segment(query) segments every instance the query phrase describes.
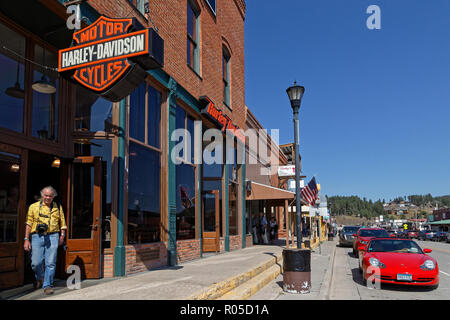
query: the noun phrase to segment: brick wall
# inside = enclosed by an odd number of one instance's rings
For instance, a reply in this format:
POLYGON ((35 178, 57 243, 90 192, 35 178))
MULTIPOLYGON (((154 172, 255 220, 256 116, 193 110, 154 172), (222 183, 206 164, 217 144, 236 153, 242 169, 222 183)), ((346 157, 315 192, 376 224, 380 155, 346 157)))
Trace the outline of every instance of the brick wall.
POLYGON ((200 257, 200 240, 198 239, 195 239, 191 240, 187 240, 177 241, 177 252, 178 262, 181 263, 192 260, 201 258, 200 257))
POLYGON ((103 262, 102 264, 103 268, 103 277, 106 278, 114 277, 113 269, 114 263, 113 258, 113 254, 112 250, 106 251, 106 249, 103 255, 102 254, 103 262))
POLYGON ((136 245, 129 245, 125 246, 126 250, 126 275, 145 271, 149 270, 166 265, 167 265, 167 249, 167 243, 163 242, 156 243, 136 245))
POLYGON ((236 250, 238 249, 242 249, 242 236, 240 235, 236 235, 238 236, 230 236, 230 251, 236 250))
POLYGON ((247 235, 246 238, 246 248, 253 246, 253 239, 252 235, 247 235))
MULTIPOLYGON (((221 110, 229 116, 233 122, 242 128, 245 128, 245 80, 244 57, 244 34, 245 2, 241 0, 217 1, 216 17, 204 0, 193 0, 200 9, 200 75, 196 74, 187 64, 186 48, 187 34, 187 0, 149 0, 150 17, 158 29, 160 35, 164 40, 164 57, 165 61, 164 70, 197 99, 203 95, 209 96, 221 110), (231 111, 223 105, 222 54, 223 44, 229 49, 231 56, 231 111)), ((113 18, 136 17, 145 27, 153 27, 149 19, 148 21, 131 6, 127 0, 89 0, 90 5, 102 14, 113 18)))

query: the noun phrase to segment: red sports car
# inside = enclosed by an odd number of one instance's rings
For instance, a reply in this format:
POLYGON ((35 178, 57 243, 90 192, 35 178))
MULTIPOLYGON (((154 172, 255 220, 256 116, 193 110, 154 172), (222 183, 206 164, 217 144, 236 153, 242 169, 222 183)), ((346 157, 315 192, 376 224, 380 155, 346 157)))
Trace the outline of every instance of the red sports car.
POLYGON ((379 228, 359 228, 358 233, 353 235, 354 237, 353 252, 354 256, 358 257, 358 249, 361 247, 366 247, 369 242, 372 238, 385 238, 389 237, 389 235, 385 229, 379 228))
POLYGON ((359 268, 363 275, 363 279, 364 283, 370 279, 377 278, 381 283, 402 284, 420 286, 429 286, 437 288, 439 284, 439 269, 436 260, 426 254, 433 251, 430 249, 421 249, 415 241, 407 239, 379 238, 370 241, 366 248, 359 248, 362 252, 359 258, 359 268))

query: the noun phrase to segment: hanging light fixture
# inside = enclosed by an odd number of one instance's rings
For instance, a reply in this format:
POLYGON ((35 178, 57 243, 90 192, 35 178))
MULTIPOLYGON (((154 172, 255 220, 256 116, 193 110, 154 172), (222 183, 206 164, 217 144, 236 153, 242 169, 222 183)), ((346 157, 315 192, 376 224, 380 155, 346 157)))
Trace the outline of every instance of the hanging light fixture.
POLYGON ((18 60, 17 71, 16 84, 12 87, 10 87, 5 90, 5 94, 6 94, 9 96, 20 99, 24 99, 25 95, 24 91, 25 90, 21 89, 19 81, 19 73, 20 63, 18 60))
POLYGON ((52 163, 51 167, 58 168, 60 168, 60 165, 61 163, 59 158, 55 157, 54 161, 52 163))
POLYGON ((37 81, 33 83, 32 88, 36 91, 40 93, 48 94, 52 94, 56 92, 56 87, 53 85, 45 74, 45 67, 46 69, 45 62, 45 43, 43 46, 43 68, 44 66, 43 74, 40 80, 37 81))

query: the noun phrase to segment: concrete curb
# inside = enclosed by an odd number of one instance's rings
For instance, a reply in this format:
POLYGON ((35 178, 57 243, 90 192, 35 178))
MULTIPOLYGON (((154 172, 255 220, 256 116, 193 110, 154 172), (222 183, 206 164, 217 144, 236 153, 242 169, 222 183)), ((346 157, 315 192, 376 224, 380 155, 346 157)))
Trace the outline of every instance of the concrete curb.
MULTIPOLYGON (((233 277, 227 279, 218 283, 214 284, 205 290, 196 293, 184 299, 185 300, 215 300, 223 296, 234 289, 250 280, 264 272, 272 267, 281 261, 282 261, 282 253, 279 254, 271 258, 267 261, 253 268, 246 272, 233 277)), ((275 266, 279 269, 279 266, 275 266)))
POLYGON ((333 275, 334 264, 336 249, 336 245, 335 245, 330 255, 330 257, 328 265, 327 270, 323 279, 321 287, 319 291, 318 300, 329 300, 330 291, 331 287, 331 283, 333 275))
POLYGON ((247 300, 265 286, 278 277, 282 272, 282 261, 279 261, 280 264, 276 264, 271 267, 267 270, 234 289, 217 299, 219 300, 247 300))

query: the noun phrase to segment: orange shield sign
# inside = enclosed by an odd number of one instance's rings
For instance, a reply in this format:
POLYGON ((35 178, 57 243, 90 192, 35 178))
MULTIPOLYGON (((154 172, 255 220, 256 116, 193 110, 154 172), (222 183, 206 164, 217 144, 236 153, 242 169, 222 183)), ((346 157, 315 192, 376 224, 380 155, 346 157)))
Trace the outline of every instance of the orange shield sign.
POLYGON ((108 90, 129 71, 134 63, 129 61, 130 58, 148 57, 150 48, 150 29, 137 30, 133 19, 113 19, 102 16, 93 24, 73 34, 73 46, 59 51, 59 72, 70 73, 78 83, 98 93, 108 90))

